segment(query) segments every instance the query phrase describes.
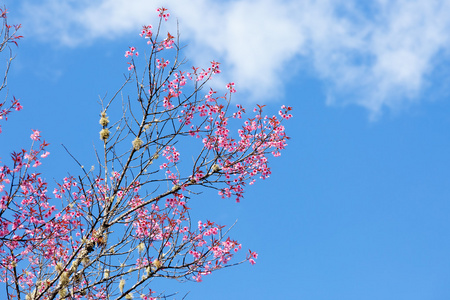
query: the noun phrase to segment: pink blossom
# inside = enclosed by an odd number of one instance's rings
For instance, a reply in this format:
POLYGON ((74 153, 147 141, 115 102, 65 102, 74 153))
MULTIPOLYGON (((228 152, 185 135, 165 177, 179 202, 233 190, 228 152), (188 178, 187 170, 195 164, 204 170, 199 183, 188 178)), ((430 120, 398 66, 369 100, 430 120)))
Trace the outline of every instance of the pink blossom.
POLYGON ((40 138, 40 131, 36 130, 33 130, 32 128, 33 134, 30 135, 30 138, 35 141, 38 141, 40 138))
POLYGON ((166 13, 167 9, 163 7, 156 9, 156 11, 160 14, 158 15, 160 18, 164 18, 165 22, 166 20, 167 22, 170 15, 169 13, 166 13))
POLYGON ((231 93, 235 93, 236 91, 234 87, 235 83, 233 82, 229 83, 226 85, 226 87, 230 92, 231 93))
POLYGON ((51 153, 47 151, 41 155, 41 158, 45 158, 51 153))
MULTIPOLYGON (((110 177, 88 172, 87 179, 67 177, 54 188, 52 196, 48 190, 47 183, 28 167, 41 165, 40 159, 49 156, 45 142, 34 143, 30 150, 22 150, 12 153, 13 167, 0 166, 0 209, 8 210, 12 208, 16 212, 3 215, 13 217, 0 220, 0 260, 3 266, 0 280, 13 278, 10 267, 18 264, 30 267, 16 277, 24 291, 35 289, 36 278, 26 272, 42 267, 42 261, 49 261, 49 269, 42 274, 54 274, 57 263, 73 260, 75 252, 88 245, 83 240, 94 242, 93 248, 100 246, 102 241, 90 222, 95 213, 108 209, 112 217, 118 221, 110 231, 119 234, 123 225, 128 237, 134 238, 130 245, 139 245, 136 254, 136 266, 143 269, 149 267, 155 277, 166 274, 176 264, 179 272, 199 282, 213 271, 233 264, 232 259, 242 248, 241 244, 227 237, 225 227, 210 220, 196 222, 191 218, 189 200, 203 187, 212 187, 224 198, 243 199, 245 187, 259 179, 266 179, 272 174, 267 159, 272 154, 277 157, 287 145, 284 122, 292 117, 290 107, 282 106, 278 114, 268 118, 263 112, 264 106, 257 106, 253 113, 240 105, 229 106, 230 95, 236 92, 234 81, 227 84, 225 94, 211 90, 192 95, 190 83, 199 87, 211 79, 214 74, 220 73, 220 63, 213 61, 207 69, 193 68, 191 73, 176 70, 177 61, 168 69, 170 62, 161 57, 176 51, 162 52, 176 45, 173 35, 153 35, 151 25, 143 27, 140 35, 150 40, 152 54, 151 63, 145 66, 150 79, 137 86, 143 97, 139 105, 151 104, 151 108, 143 106, 147 115, 145 131, 137 130, 132 121, 128 124, 130 131, 148 139, 150 146, 142 160, 133 159, 128 170, 123 170, 119 161, 105 166, 110 177), (192 137, 198 138, 200 153, 186 155, 183 162, 176 148, 189 150, 195 149, 192 137), (10 201, 11 183, 16 184, 19 197, 10 201), (144 254, 139 241, 145 241, 144 254), (184 265, 177 265, 181 254, 184 265), (148 182, 155 182, 150 188, 146 188, 148 182), (14 255, 9 254, 8 249, 14 249, 14 255), (161 257, 160 253, 168 253, 168 257, 161 257), (151 264, 156 260, 162 267, 151 264), (53 204, 62 201, 63 207, 53 204), (113 217, 115 208, 120 214, 113 217), (160 154, 163 161, 155 161, 160 154), (150 166, 153 161, 157 166, 150 166)), ((91 299, 107 299, 105 288, 92 286, 92 293, 85 297, 91 299)), ((137 70, 132 56, 139 56, 135 47, 130 47, 124 54, 128 59, 129 71, 137 70)), ((250 264, 255 265, 258 254, 249 250, 245 258, 250 264)), ((161 19, 168 19, 167 9, 161 7, 158 12, 161 19)), ((32 141, 40 141, 40 132, 33 129, 32 141)), ((19 102, 15 100, 8 109, 21 110, 19 102)), ((47 292, 52 292, 59 281, 54 279, 47 292)), ((79 286, 89 286, 89 279, 83 279, 79 286)), ((0 118, 6 119, 8 113, 0 110, 0 118)), ((150 292, 142 298, 152 299, 150 292)))

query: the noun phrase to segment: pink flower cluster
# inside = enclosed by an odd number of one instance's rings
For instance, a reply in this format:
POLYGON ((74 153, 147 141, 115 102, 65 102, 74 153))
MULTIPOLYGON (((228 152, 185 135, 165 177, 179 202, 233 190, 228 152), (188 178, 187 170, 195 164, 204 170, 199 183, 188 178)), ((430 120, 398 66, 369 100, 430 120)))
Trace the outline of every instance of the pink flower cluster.
MULTIPOLYGON (((210 220, 193 222, 188 201, 202 187, 215 189, 222 198, 234 197, 238 203, 243 198, 245 186, 253 184, 258 179, 266 179, 272 174, 268 162, 268 156, 279 156, 287 144, 284 122, 292 118, 291 107, 282 106, 277 115, 270 117, 263 114, 264 106, 258 105, 249 115, 241 104, 229 109, 229 95, 236 92, 233 81, 226 85, 228 92, 222 95, 212 89, 198 97, 204 83, 220 72, 219 63, 213 60, 207 69, 193 68, 191 72, 168 70, 169 61, 159 56, 159 52, 174 47, 174 37, 169 34, 162 42, 153 41, 152 26, 144 26, 140 36, 150 39, 153 54, 152 71, 163 79, 166 72, 169 76, 156 84, 151 81, 147 97, 149 106, 143 110, 152 111, 146 115, 145 125, 154 126, 139 137, 154 138, 154 143, 148 143, 148 157, 142 157, 141 163, 122 171, 120 163, 114 164, 104 176, 67 177, 53 189, 53 197, 65 205, 58 208, 50 202, 47 183, 36 173, 31 173, 29 168, 41 165, 40 159, 48 157, 47 144, 42 138, 39 130, 31 130, 32 149, 12 153, 12 166, 0 166, 0 261, 0 280, 13 283, 16 277, 23 293, 31 293, 36 287, 36 274, 52 274, 59 264, 71 261, 88 245, 92 251, 103 252, 94 248, 105 244, 105 233, 97 230, 104 212, 116 209, 119 213, 108 215, 111 233, 126 232, 125 248, 138 242, 145 243, 146 252, 139 249, 133 270, 138 270, 140 278, 144 270, 153 276, 168 277, 179 271, 181 275, 199 282, 213 271, 230 265, 231 260, 242 248, 241 244, 225 236, 224 227, 210 220), (187 159, 181 159, 177 148, 189 150, 200 149, 187 159), (164 157, 163 162, 150 166, 160 155, 164 157), (144 170, 142 161, 150 161, 144 170)), ((74 294, 89 286, 87 299, 107 299, 106 285, 91 286, 86 279, 72 286, 74 294)), ((9 108, 0 110, 0 119, 6 118, 9 111, 23 109, 15 97, 9 108)), ((135 70, 133 58, 139 54, 133 46, 124 55, 131 59, 129 70, 135 70)), ((259 254, 249 250, 244 260, 254 265, 259 254)), ((161 7, 158 11, 160 19, 168 19, 167 9, 161 7)), ((154 300, 151 290, 142 299, 154 300)), ((93 274, 95 270, 86 268, 86 274, 93 274)), ((56 286, 58 274, 52 284, 56 286)), ((139 161, 135 156, 130 161, 139 161)), ((116 276, 129 276, 124 273, 116 276)))
POLYGON ((253 251, 249 250, 249 254, 248 254, 247 258, 250 263, 250 264, 254 265, 256 263, 255 260, 256 258, 257 260, 258 254, 255 252, 251 252, 253 251))
POLYGON ((174 35, 173 37, 170 33, 167 33, 167 38, 162 41, 161 43, 162 47, 166 48, 164 49, 169 49, 173 48, 173 44, 175 43, 174 39, 174 35))
POLYGON ((167 11, 167 9, 163 7, 161 7, 156 10, 159 14, 158 13, 158 17, 163 18, 164 18, 165 22, 166 20, 167 22, 170 15, 167 11))
POLYGON ((131 62, 126 63, 129 65, 128 70, 130 71, 134 69, 135 67, 133 59, 133 56, 137 56, 136 57, 140 54, 136 51, 136 48, 134 47, 130 47, 128 51, 125 52, 125 56, 126 58, 131 57, 131 62))
POLYGON ((23 149, 19 152, 13 152, 11 156, 12 160, 12 168, 6 165, 0 166, 0 206, 2 217, 0 221, 0 261, 2 265, 0 276, 0 281, 13 283, 15 276, 19 276, 18 284, 24 288, 34 287, 35 276, 33 272, 40 264, 36 257, 41 257, 47 259, 60 256, 65 254, 65 250, 59 246, 70 236, 67 222, 58 220, 55 215, 56 207, 50 204, 47 192, 47 183, 36 173, 29 173, 30 166, 37 167, 42 164, 36 157, 46 158, 50 153, 46 150, 48 143, 42 141, 39 130, 34 130, 31 139, 35 142, 40 142, 38 146, 27 151, 23 149), (22 269, 22 273, 13 276, 14 266, 23 261, 29 261, 29 269, 22 269))
MULTIPOLYGON (((128 219, 133 225, 135 238, 153 241, 151 245, 163 250, 164 253, 169 253, 177 243, 180 234, 182 237, 182 243, 186 249, 185 263, 190 262, 193 279, 197 281, 201 281, 202 276, 210 274, 214 270, 224 267, 241 248, 240 244, 228 238, 223 242, 221 238, 223 226, 220 226, 210 221, 203 222, 199 220, 197 228, 190 227, 190 219, 188 213, 189 208, 185 205, 183 193, 173 192, 171 197, 167 198, 164 208, 160 208, 157 204, 153 203, 150 209, 144 205, 144 200, 139 196, 139 189, 129 189, 121 196, 126 199, 130 199, 128 205, 135 209, 136 215, 128 219)), ((149 259, 145 257, 137 259, 136 268, 143 269, 151 265, 154 258, 149 259)), ((165 272, 166 265, 164 260, 160 260, 159 272, 165 272)), ((171 272, 169 268, 166 272, 171 272)))
POLYGON ((178 162, 179 161, 179 157, 180 155, 178 151, 177 152, 174 146, 166 146, 163 151, 162 154, 169 162, 174 163, 178 162))
POLYGON ((212 61, 211 64, 211 70, 213 74, 218 74, 222 72, 220 71, 219 68, 220 63, 215 61, 212 61))
POLYGON ((235 83, 233 82, 229 83, 226 85, 226 87, 230 92, 231 93, 235 93, 236 91, 234 87, 235 83))
MULTIPOLYGON (((14 110, 19 111, 23 109, 22 105, 20 104, 19 100, 14 97, 13 96, 13 100, 12 100, 10 105, 8 106, 6 106, 6 102, 0 102, 0 120, 7 120, 8 114, 10 114, 12 110, 14 110)), ((2 133, 2 129, 0 124, 0 133, 2 133)))
POLYGON ((131 47, 129 48, 130 50, 125 52, 125 57, 132 57, 133 55, 137 56, 140 54, 134 50, 136 50, 136 48, 135 47, 131 47))
POLYGON ((282 105, 281 110, 280 109, 279 114, 282 118, 287 120, 291 118, 292 116, 293 115, 289 113, 292 109, 292 107, 287 107, 284 105, 282 105))
POLYGON ((157 67, 158 69, 162 69, 168 66, 169 62, 170 64, 169 60, 164 60, 164 58, 160 58, 162 59, 156 59, 157 67))
POLYGON ((152 25, 144 25, 142 31, 141 30, 140 36, 148 39, 152 38, 153 33, 152 30, 152 25))
POLYGON ((30 135, 30 138, 34 141, 38 141, 40 138, 40 131, 36 130, 32 130, 33 132, 34 133, 30 135))

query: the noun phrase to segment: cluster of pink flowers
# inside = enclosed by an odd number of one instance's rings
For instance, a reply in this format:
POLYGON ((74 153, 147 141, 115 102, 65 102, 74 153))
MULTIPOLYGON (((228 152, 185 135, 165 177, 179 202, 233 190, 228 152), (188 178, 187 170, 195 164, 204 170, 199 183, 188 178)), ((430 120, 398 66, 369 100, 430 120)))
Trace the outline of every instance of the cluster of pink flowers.
MULTIPOLYGON (((184 247, 188 248, 186 255, 189 254, 192 266, 193 280, 201 281, 202 276, 210 274, 214 270, 221 268, 227 264, 236 252, 240 250, 243 246, 229 238, 225 241, 221 241, 221 231, 223 227, 216 224, 210 221, 203 222, 199 220, 197 228, 191 228, 188 213, 189 209, 184 201, 183 193, 175 192, 165 200, 166 203, 164 208, 160 209, 158 205, 153 204, 151 210, 141 204, 145 201, 139 196, 138 189, 128 189, 128 193, 124 193, 123 197, 130 198, 129 206, 136 209, 136 217, 129 218, 133 225, 136 239, 148 239, 153 241, 152 246, 157 248, 162 247, 164 253, 169 253, 177 243, 178 236, 181 234, 184 247), (209 258, 209 253, 213 254, 212 258, 209 258)), ((151 266, 153 258, 149 259, 142 257, 137 260, 136 264, 136 268, 141 269, 151 266)), ((164 261, 162 258, 159 262, 158 268, 162 273, 165 269, 164 261)), ((186 264, 188 258, 184 258, 186 264)))
POLYGON ((173 44, 175 43, 174 39, 174 35, 173 37, 170 33, 167 33, 167 38, 162 41, 161 43, 162 47, 166 48, 164 49, 169 49, 173 48, 173 44))
POLYGON ((248 254, 247 258, 252 265, 256 264, 255 259, 257 259, 258 255, 256 252, 251 252, 253 251, 249 250, 249 256, 248 254))
POLYGON ((167 67, 170 62, 169 60, 164 60, 164 58, 160 58, 162 59, 156 59, 157 64, 157 68, 159 69, 163 69, 163 68, 167 67))
POLYGON ((140 36, 148 39, 152 38, 153 33, 152 30, 152 25, 144 25, 142 31, 141 30, 140 36))
POLYGON ((130 71, 134 69, 135 67, 134 63, 133 56, 139 56, 139 53, 137 52, 135 47, 129 47, 130 50, 128 50, 125 52, 125 56, 126 58, 130 57, 131 59, 131 61, 126 63, 129 65, 128 70, 130 71))
POLYGON ((40 131, 36 130, 32 130, 33 132, 34 133, 30 135, 30 138, 34 141, 38 141, 40 137, 40 131))
POLYGON ((163 18, 164 18, 165 22, 166 20, 167 22, 170 15, 167 11, 167 9, 163 7, 161 7, 156 10, 159 14, 158 13, 158 17, 163 18))
MULTIPOLYGON (((284 122, 292 117, 291 107, 282 106, 277 116, 268 117, 263 114, 264 106, 257 105, 249 117, 243 105, 236 105, 235 109, 229 108, 229 95, 236 92, 233 81, 225 85, 228 92, 223 95, 212 89, 200 97, 196 95, 207 80, 220 73, 219 63, 213 60, 207 69, 193 68, 192 73, 166 69, 170 62, 156 55, 174 46, 174 37, 169 34, 162 42, 153 41, 152 25, 142 27, 141 36, 150 39, 154 61, 150 65, 162 79, 167 72, 168 78, 157 83, 150 82, 147 108, 140 102, 147 115, 136 139, 147 139, 145 155, 139 164, 122 169, 122 162, 113 162, 110 168, 107 162, 100 168, 108 168, 103 176, 67 177, 53 189, 53 197, 64 204, 58 208, 50 202, 46 182, 36 173, 30 173, 31 167, 40 167, 41 159, 48 157, 47 143, 42 140, 40 131, 32 129, 32 149, 12 153, 12 166, 0 166, 0 246, 1 280, 13 283, 16 277, 22 290, 31 293, 36 287, 36 275, 42 270, 44 260, 51 278, 39 288, 42 292, 50 283, 56 285, 59 274, 53 272, 66 262, 72 262, 81 251, 95 251, 94 247, 107 246, 105 229, 114 232, 127 231, 123 249, 139 240, 140 245, 131 247, 130 253, 138 249, 137 259, 130 272, 138 270, 139 277, 146 272, 156 276, 169 277, 177 272, 199 282, 213 271, 230 265, 230 261, 242 248, 241 244, 224 235, 223 226, 209 220, 193 222, 188 201, 199 187, 214 187, 222 198, 234 197, 238 203, 244 197, 244 186, 269 177, 271 173, 267 156, 279 156, 287 144, 284 122), (181 150, 185 144, 179 140, 188 139, 187 149, 195 148, 194 140, 200 150, 193 158, 193 165, 184 166, 192 160, 183 161, 175 145, 181 150), (98 226, 113 208, 118 213, 107 216, 109 224, 101 230, 98 226), (151 166, 160 154, 164 157, 163 162, 151 166), (233 126, 242 119, 246 119, 240 127, 233 126), (147 142, 154 137, 156 142, 147 142)), ((74 285, 74 294, 89 286, 88 299, 107 299, 107 290, 103 283, 93 287, 86 279, 74 285)), ((5 119, 9 111, 23 109, 15 97, 9 108, 0 110, 0 119, 5 119)), ((128 70, 136 72, 133 59, 139 55, 134 46, 124 53, 130 59, 128 70)), ((250 249, 244 260, 254 265, 259 254, 250 249)), ((158 8, 160 19, 168 20, 169 15, 166 8, 158 8)), ((132 276, 117 267, 115 277, 132 276)), ((149 300, 155 299, 152 290, 141 298, 149 300)), ((69 265, 60 271, 69 272, 69 265)), ((138 161, 134 155, 129 161, 138 161)))
POLYGON ((29 173, 29 166, 37 167, 41 164, 37 157, 46 158, 50 153, 45 149, 49 144, 42 140, 39 130, 33 130, 33 134, 29 137, 35 142, 39 142, 38 146, 34 146, 28 151, 12 152, 12 168, 5 165, 0 167, 0 190, 1 194, 0 207, 2 214, 2 219, 0 223, 0 261, 2 265, 0 280, 13 283, 17 275, 18 283, 23 289, 34 288, 35 275, 34 270, 38 269, 40 261, 36 258, 40 257, 54 261, 68 256, 68 250, 65 245, 74 229, 78 227, 79 221, 74 219, 79 212, 71 211, 57 212, 57 208, 50 203, 47 193, 47 183, 36 173, 29 173), (29 261, 28 269, 22 269, 20 274, 13 275, 14 266, 23 261, 29 261), (9 186, 6 190, 5 184, 9 186))
POLYGON ((179 161, 179 157, 180 155, 178 151, 177 152, 174 146, 166 146, 163 151, 162 154, 169 162, 174 163, 178 162, 179 161))
POLYGON ((292 116, 293 115, 289 113, 292 109, 292 107, 287 107, 284 105, 282 105, 281 110, 280 109, 279 114, 282 118, 287 120, 291 118, 292 116))
POLYGON ((233 82, 229 83, 226 85, 226 87, 230 92, 231 93, 235 93, 236 91, 234 87, 235 83, 233 82))
POLYGON ((217 74, 221 73, 220 69, 219 68, 220 63, 215 61, 211 61, 211 70, 213 74, 217 74))
POLYGON ((129 48, 130 50, 125 52, 125 57, 134 56, 132 55, 138 56, 139 54, 140 53, 136 52, 136 48, 135 47, 131 47, 129 48))
MULTIPOLYGON (((221 73, 221 72, 219 68, 220 63, 216 62, 217 61, 212 61, 211 64, 211 66, 206 69, 204 69, 198 70, 201 68, 192 67, 193 70, 192 75, 194 75, 196 81, 202 81, 210 78, 212 75, 221 73)), ((190 79, 192 79, 191 76, 190 79)))
MULTIPOLYGON (((9 106, 6 106, 6 102, 0 102, 0 120, 7 120, 8 114, 10 114, 12 110, 14 110, 19 111, 23 109, 22 105, 20 104, 19 100, 14 97, 9 106)), ((2 133, 1 123, 0 126, 0 133, 2 133)))

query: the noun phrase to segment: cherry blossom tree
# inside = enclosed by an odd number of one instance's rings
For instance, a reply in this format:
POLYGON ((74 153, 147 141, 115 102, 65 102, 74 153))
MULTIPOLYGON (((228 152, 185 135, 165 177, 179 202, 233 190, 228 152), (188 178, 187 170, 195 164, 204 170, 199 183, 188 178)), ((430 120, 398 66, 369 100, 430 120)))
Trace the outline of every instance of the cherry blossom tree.
MULTIPOLYGON (((208 88, 208 82, 220 73, 220 64, 214 61, 206 68, 187 68, 187 61, 180 58, 181 50, 178 38, 162 29, 170 15, 165 8, 159 8, 159 24, 154 28, 150 25, 143 27, 140 34, 143 40, 142 55, 132 46, 125 53, 124 69, 127 73, 124 84, 112 97, 101 99, 99 117, 100 143, 96 151, 97 166, 87 169, 74 157, 83 172, 66 178, 49 191, 49 186, 37 172, 42 160, 50 154, 46 151, 47 144, 37 129, 32 131, 30 149, 11 153, 11 163, 0 166, 0 277, 9 299, 133 299, 164 299, 168 296, 158 291, 156 278, 201 281, 202 277, 222 268, 247 261, 254 265, 257 254, 249 250, 237 259, 232 259, 242 249, 241 244, 228 236, 228 228, 209 220, 193 220, 190 213, 190 204, 205 189, 215 190, 221 198, 232 198, 238 202, 242 199, 245 186, 253 184, 256 179, 266 179, 271 173, 267 158, 279 156, 288 139, 282 122, 291 118, 290 107, 283 106, 276 117, 263 116, 263 106, 258 106, 250 113, 242 105, 231 105, 231 96, 236 92, 234 83, 227 84, 223 93, 208 88)), ((20 37, 16 32, 20 26, 9 26, 3 9, 3 41, 0 46, 1 51, 8 50, 20 37)), ((9 113, 22 107, 15 97, 11 103, 6 98, 0 105, 0 119, 5 119, 9 113)), ((1 90, 6 86, 7 71, 13 59, 9 59, 1 90)))

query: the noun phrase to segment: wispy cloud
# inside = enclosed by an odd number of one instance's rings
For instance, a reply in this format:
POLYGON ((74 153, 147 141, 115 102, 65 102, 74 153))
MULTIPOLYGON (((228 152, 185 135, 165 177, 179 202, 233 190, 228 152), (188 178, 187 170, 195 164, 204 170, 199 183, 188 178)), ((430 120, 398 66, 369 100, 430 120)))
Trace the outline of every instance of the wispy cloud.
POLYGON ((216 59, 225 63, 227 80, 232 78, 240 89, 247 92, 250 99, 267 100, 274 99, 283 94, 285 80, 290 80, 305 67, 312 67, 315 74, 326 82, 328 104, 357 104, 367 108, 374 117, 385 107, 398 108, 417 100, 427 83, 428 77, 436 67, 438 56, 447 53, 450 43, 450 2, 443 0, 414 1, 402 0, 378 0, 362 6, 367 1, 297 0, 250 0, 232 1, 190 0, 155 1, 135 0, 71 1, 45 0, 37 4, 33 1, 25 2, 22 8, 24 21, 38 38, 57 40, 62 44, 73 47, 92 42, 100 38, 107 39, 131 33, 150 20, 155 20, 155 8, 164 3, 180 21, 182 38, 189 41, 188 57, 197 63, 216 59))

